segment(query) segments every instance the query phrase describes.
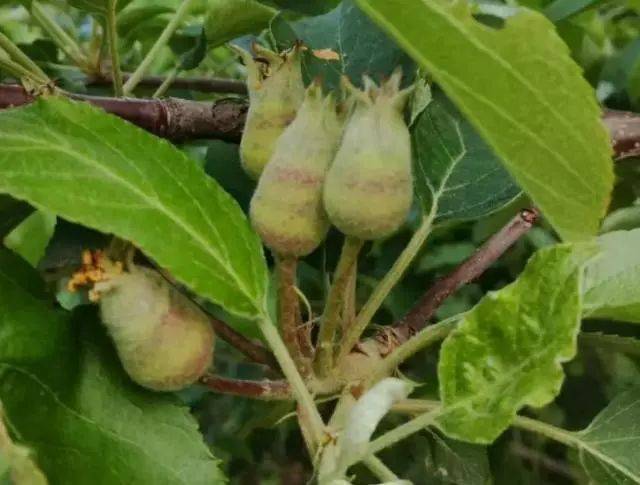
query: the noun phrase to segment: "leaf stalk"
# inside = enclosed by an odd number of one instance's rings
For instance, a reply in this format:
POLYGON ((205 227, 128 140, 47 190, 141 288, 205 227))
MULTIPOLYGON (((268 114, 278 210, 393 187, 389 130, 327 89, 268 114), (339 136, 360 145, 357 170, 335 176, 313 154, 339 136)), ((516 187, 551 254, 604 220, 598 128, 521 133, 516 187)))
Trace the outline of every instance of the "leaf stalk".
POLYGON ((131 75, 123 87, 124 95, 129 96, 142 79, 147 72, 150 66, 157 56, 163 47, 165 47, 173 34, 189 11, 195 0, 184 0, 180 5, 171 19, 156 41, 142 61, 131 75))

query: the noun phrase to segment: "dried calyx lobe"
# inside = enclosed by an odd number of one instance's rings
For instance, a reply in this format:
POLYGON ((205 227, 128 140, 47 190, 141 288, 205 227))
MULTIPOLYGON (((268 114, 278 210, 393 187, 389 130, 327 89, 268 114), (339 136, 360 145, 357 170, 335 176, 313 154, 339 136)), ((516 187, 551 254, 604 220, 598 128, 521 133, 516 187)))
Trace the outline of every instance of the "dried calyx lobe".
POLYGON ((346 126, 342 142, 327 176, 324 192, 324 206, 331 222, 344 233, 350 236, 369 240, 387 236, 399 228, 406 218, 411 206, 413 195, 413 181, 411 167, 411 150, 410 135, 403 116, 403 111, 410 93, 410 89, 400 90, 401 72, 397 71, 378 87, 366 76, 364 80, 365 87, 364 92, 348 84, 354 109, 346 126))
POLYGON ((330 225, 323 207, 322 194, 326 174, 335 155, 343 128, 344 115, 338 108, 332 95, 324 97, 319 82, 313 82, 307 90, 304 101, 295 118, 278 140, 274 152, 261 177, 251 203, 251 219, 254 227, 268 247, 280 255, 299 257, 309 254, 322 242, 330 225))
POLYGON ((131 378, 143 387, 159 391, 172 391, 182 389, 193 383, 206 372, 212 363, 214 335, 207 317, 198 307, 172 286, 157 272, 144 267, 132 266, 130 271, 115 275, 94 286, 99 295, 102 320, 111 335, 124 368, 131 378))
POLYGON ((304 87, 301 70, 301 45, 297 44, 290 50, 278 54, 256 44, 252 45, 254 55, 234 45, 234 50, 241 56, 247 68, 247 81, 250 103, 240 147, 241 161, 246 172, 254 179, 258 179, 272 154, 277 140, 284 130, 293 120, 304 98, 304 87))

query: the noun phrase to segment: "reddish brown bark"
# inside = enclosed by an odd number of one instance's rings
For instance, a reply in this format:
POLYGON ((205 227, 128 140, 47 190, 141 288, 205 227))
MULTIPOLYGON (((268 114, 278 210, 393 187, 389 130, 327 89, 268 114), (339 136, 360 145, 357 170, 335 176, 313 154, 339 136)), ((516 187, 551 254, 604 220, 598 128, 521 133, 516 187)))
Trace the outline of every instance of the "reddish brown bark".
POLYGON ((437 281, 405 316, 393 326, 390 336, 390 329, 383 330, 378 337, 387 339, 391 337, 395 340, 394 344, 399 344, 409 339, 428 324, 438 308, 448 297, 462 286, 476 279, 508 249, 532 228, 539 216, 537 209, 532 208, 521 211, 515 216, 499 231, 489 239, 470 257, 449 274, 437 281))
MULTIPOLYGON (((88 102, 128 121, 160 137, 175 141, 181 141, 191 139, 219 139, 238 142, 243 129, 247 106, 243 101, 235 99, 224 99, 211 103, 174 99, 124 99, 68 94, 70 98, 88 102)), ((20 86, 14 85, 0 85, 0 109, 15 107, 33 102, 35 98, 20 86)))
MULTIPOLYGON (((123 99, 77 95, 69 95, 74 98, 92 103, 161 137, 176 141, 192 139, 221 139, 231 141, 239 141, 246 116, 247 106, 243 101, 236 99, 225 99, 209 103, 171 98, 163 100, 147 99, 123 99)), ((640 155, 640 115, 635 113, 611 110, 604 110, 603 120, 610 132, 614 154, 617 159, 622 159, 640 155)), ((17 85, 0 85, 0 109, 21 105, 32 102, 34 98, 17 85)), ((243 90, 237 81, 229 80, 228 92, 239 92, 243 90)), ((224 80, 208 80, 211 88, 224 80)), ((151 79, 152 85, 159 79, 151 79)), ((218 93, 223 88, 218 84, 218 93)), ((201 79, 198 83, 208 81, 201 79)))
POLYGON ((290 387, 287 381, 281 380, 276 381, 270 380, 255 381, 231 379, 209 374, 207 374, 200 379, 200 384, 214 391, 221 393, 241 396, 254 399, 269 400, 293 400, 290 387))

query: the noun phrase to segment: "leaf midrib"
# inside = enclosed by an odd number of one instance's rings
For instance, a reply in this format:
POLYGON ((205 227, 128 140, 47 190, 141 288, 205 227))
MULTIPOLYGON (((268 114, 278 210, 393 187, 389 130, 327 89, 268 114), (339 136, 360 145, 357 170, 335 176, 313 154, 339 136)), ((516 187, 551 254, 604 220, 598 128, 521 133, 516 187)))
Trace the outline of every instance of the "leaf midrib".
MULTIPOLYGON (((472 97, 493 109, 498 115, 527 135, 538 145, 559 161, 570 173, 574 174, 579 182, 585 189, 588 193, 595 193, 595 189, 584 182, 578 173, 576 173, 566 159, 548 146, 539 136, 504 112, 504 110, 495 105, 492 101, 470 89, 468 85, 446 71, 440 68, 435 68, 431 65, 431 69, 436 70, 448 78, 462 88, 472 97)), ((401 44, 417 58, 424 60, 424 56, 408 42, 404 38, 395 26, 387 21, 379 14, 375 8, 368 6, 365 1, 363 6, 373 16, 395 33, 401 44)), ((457 22, 453 21, 433 4, 426 8, 430 8, 434 11, 454 28, 464 34, 466 31, 460 28, 457 22)), ((544 106, 548 109, 565 125, 564 119, 557 114, 555 110, 544 101, 540 101, 538 92, 534 90, 526 83, 524 84, 544 106)), ((474 44, 480 49, 486 52, 487 48, 474 37, 474 44)), ((499 62, 503 58, 494 56, 489 50, 488 54, 499 62)), ((484 132, 481 126, 479 130, 484 132)), ((580 141, 581 146, 584 143, 580 141)))
POLYGON ((43 391, 50 395, 54 402, 64 410, 77 419, 90 425, 103 434, 122 443, 132 447, 146 457, 153 463, 164 469, 182 483, 185 483, 177 473, 162 461, 155 458, 153 454, 149 453, 140 445, 114 432, 103 427, 99 424, 91 419, 83 415, 60 400, 59 396, 48 386, 37 377, 24 369, 8 363, 0 361, 0 366, 20 373, 37 384, 43 391))
POLYGON ((96 168, 126 189, 127 188, 148 204, 152 208, 154 208, 179 225, 185 232, 193 237, 204 250, 204 251, 212 256, 216 261, 234 281, 239 289, 256 308, 259 309, 253 297, 247 290, 243 282, 239 280, 236 273, 229 268, 227 262, 221 259, 219 254, 208 244, 201 237, 191 226, 178 217, 170 210, 158 200, 151 198, 134 185, 133 185, 103 165, 81 153, 69 150, 60 145, 56 147, 45 146, 36 139, 26 136, 21 136, 15 135, 10 136, 0 133, 0 139, 17 140, 21 140, 26 143, 31 143, 49 150, 57 150, 76 159, 90 168, 96 168))

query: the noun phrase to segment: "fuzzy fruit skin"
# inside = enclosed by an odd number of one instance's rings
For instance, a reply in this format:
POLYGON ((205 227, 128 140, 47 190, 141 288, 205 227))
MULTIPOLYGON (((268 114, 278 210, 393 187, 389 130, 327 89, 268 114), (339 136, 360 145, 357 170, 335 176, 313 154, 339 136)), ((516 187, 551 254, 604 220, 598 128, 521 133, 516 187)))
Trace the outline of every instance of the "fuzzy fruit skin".
POLYGON ((407 97, 407 91, 398 91, 399 79, 397 75, 379 88, 367 81, 368 86, 365 92, 359 91, 352 95, 355 99, 355 109, 346 126, 342 142, 326 179, 324 194, 324 205, 330 220, 344 234, 366 240, 382 238, 396 231, 407 217, 413 198, 413 184, 410 135, 402 114, 407 97))
POLYGON ((114 342, 124 368, 132 380, 144 387, 158 391, 173 391, 182 389, 195 382, 212 364, 214 335, 206 315, 183 295, 169 285, 156 271, 136 266, 133 271, 116 276, 107 283, 108 287, 102 294, 100 302, 101 316, 114 342))
POLYGON ((350 353, 341 361, 337 370, 337 378, 342 385, 352 384, 364 381, 370 377, 372 371, 384 360, 379 351, 379 347, 376 341, 372 339, 368 339, 358 343, 358 350, 350 353))
POLYGON ((250 213, 252 224, 266 245, 279 255, 299 257, 304 256, 315 250, 325 237, 330 224, 324 210, 322 199, 323 186, 326 174, 336 152, 343 126, 343 116, 336 111, 336 104, 331 96, 324 98, 319 84, 314 83, 308 89, 303 103, 295 119, 286 129, 279 139, 273 154, 260 179, 251 202, 250 213))
POLYGON ((280 55, 255 45, 256 60, 247 52, 236 47, 235 49, 242 57, 247 67, 248 76, 247 81, 250 102, 240 147, 241 162, 248 175, 257 180, 271 157, 278 139, 285 129, 293 120, 303 100, 305 91, 301 71, 300 46, 296 45, 293 49, 280 55))

